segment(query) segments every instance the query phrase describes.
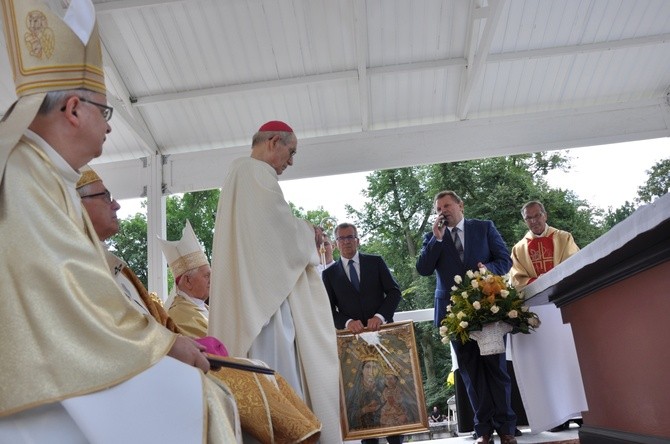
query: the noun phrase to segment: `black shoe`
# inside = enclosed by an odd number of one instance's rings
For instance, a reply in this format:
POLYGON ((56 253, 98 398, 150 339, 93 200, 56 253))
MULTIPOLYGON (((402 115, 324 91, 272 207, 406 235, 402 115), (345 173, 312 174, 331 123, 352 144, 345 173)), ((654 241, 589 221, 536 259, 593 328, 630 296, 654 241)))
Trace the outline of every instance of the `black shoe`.
POLYGON ((555 427, 549 430, 549 432, 559 432, 565 430, 569 428, 569 421, 566 421, 566 422, 555 427))
POLYGON ((523 435, 523 433, 517 428, 516 427, 514 434, 515 437, 518 437, 523 435))

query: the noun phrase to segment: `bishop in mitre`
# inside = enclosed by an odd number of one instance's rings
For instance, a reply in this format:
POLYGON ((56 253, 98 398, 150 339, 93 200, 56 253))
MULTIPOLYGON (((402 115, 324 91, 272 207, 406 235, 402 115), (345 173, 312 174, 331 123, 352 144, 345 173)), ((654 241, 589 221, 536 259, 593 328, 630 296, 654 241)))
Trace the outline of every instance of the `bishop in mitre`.
MULTIPOLYGON (((262 443, 314 443, 320 438, 322 424, 281 375, 266 375, 243 370, 223 367, 219 370, 209 372, 210 376, 224 382, 231 390, 237 401, 245 443, 251 438, 262 443)), ((177 331, 202 340, 204 344, 220 343, 215 338, 207 337, 209 311, 205 301, 209 296, 210 277, 211 271, 209 261, 188 219, 180 239, 175 241, 159 239, 163 253, 173 274, 177 290, 168 312, 169 319, 173 320, 177 331)), ((268 367, 263 361, 240 358, 235 358, 235 362, 268 367)), ((220 345, 227 355, 226 345, 220 345)))
POLYGON ((82 207, 75 188, 81 168, 102 152, 113 110, 108 106, 94 6, 89 0, 74 0, 61 11, 62 2, 44 2, 36 0, 0 0, 6 43, 18 100, 5 112, 0 127, 0 271, 3 277, 0 285, 3 307, 0 313, 0 375, 0 442, 98 442, 224 443, 237 442, 235 418, 230 416, 222 392, 204 373, 210 367, 198 343, 170 331, 132 307, 110 275, 98 237, 82 207))

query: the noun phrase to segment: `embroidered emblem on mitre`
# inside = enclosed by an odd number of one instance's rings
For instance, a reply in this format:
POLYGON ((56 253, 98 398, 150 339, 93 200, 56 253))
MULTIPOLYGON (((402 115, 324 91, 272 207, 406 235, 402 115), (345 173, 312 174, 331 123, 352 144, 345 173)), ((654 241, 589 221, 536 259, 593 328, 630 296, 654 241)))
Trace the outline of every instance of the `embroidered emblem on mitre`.
POLYGON ((95 20, 95 10, 90 0, 71 0, 66 7, 62 6, 62 0, 1 0, 4 20, 4 28, 9 58, 12 66, 17 97, 36 93, 81 88, 106 94, 100 41, 95 20))
POLYGON ((76 189, 82 188, 84 186, 90 184, 94 182, 103 181, 100 177, 93 169, 88 166, 83 166, 80 170, 81 175, 79 179, 76 184, 76 189))
POLYGON ((158 238, 164 254, 175 279, 190 270, 209 264, 208 260, 199 241, 196 236, 188 219, 182 233, 182 238, 177 241, 169 241, 158 238))

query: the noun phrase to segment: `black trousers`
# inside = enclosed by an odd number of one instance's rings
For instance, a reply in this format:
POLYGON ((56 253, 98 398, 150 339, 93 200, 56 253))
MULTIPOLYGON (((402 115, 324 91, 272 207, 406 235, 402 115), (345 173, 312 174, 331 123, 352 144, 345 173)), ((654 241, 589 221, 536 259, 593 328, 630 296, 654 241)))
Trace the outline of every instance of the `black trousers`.
POLYGON ((516 415, 511 406, 511 380, 507 371, 507 366, 504 354, 486 355, 481 355, 477 343, 473 341, 468 341, 464 344, 459 341, 451 341, 458 360, 459 369, 469 397, 474 413, 474 428, 478 435, 490 434, 496 431, 503 434, 514 434, 516 423, 516 415))

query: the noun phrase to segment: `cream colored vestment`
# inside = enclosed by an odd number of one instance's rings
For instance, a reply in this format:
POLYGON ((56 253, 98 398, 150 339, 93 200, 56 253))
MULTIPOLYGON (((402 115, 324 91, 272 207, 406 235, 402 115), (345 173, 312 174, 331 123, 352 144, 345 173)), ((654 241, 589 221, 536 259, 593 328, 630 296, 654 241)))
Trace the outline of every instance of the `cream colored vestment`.
MULTIPOLYGON (((282 304, 287 302, 295 331, 295 346, 298 366, 304 380, 302 389, 306 401, 323 424, 321 443, 341 443, 339 411, 339 364, 337 355, 336 336, 328 298, 315 266, 318 262, 314 231, 308 223, 294 216, 281 191, 275 170, 268 164, 252 158, 241 158, 232 162, 228 176, 224 182, 218 206, 214 240, 210 300, 209 335, 222 339, 232 356, 247 356, 262 329, 277 314, 282 304)), ((290 369, 274 368, 286 377, 290 369)), ((254 356, 273 366, 273 362, 262 357, 254 356)))
MULTIPOLYGON (((170 349, 176 336, 149 318, 138 313, 123 296, 109 273, 102 249, 88 217, 82 214, 71 198, 76 178, 64 180, 63 166, 57 168, 44 152, 56 153, 49 147, 40 147, 39 143, 24 137, 16 146, 0 145, 7 160, 0 189, 0 242, 3 253, 0 257, 0 290, 4 307, 0 314, 0 372, 4 380, 13 383, 0 385, 0 421, 9 420, 16 414, 60 402, 67 409, 86 403, 101 391, 112 393, 145 371, 154 370, 170 349)), ((230 427, 221 413, 223 409, 215 392, 208 388, 211 383, 198 370, 179 362, 172 363, 195 375, 200 391, 192 394, 203 408, 196 415, 196 441, 230 442, 230 427)), ((80 416, 74 420, 83 428, 93 423, 80 416)), ((173 395, 166 395, 166 399, 151 398, 157 405, 173 395)))

